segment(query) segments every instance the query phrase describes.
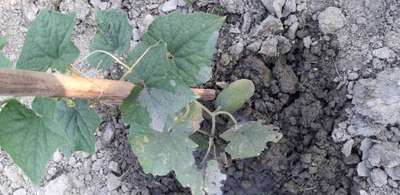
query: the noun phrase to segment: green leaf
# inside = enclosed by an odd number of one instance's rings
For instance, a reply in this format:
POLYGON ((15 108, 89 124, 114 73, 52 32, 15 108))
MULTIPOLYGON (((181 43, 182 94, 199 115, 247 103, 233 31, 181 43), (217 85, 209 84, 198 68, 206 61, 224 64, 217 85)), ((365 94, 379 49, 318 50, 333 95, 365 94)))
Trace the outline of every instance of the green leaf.
MULTIPOLYGON (((90 45, 90 51, 101 50, 106 51, 112 54, 116 54, 121 56, 127 52, 130 46, 130 40, 132 32, 132 28, 129 23, 128 18, 125 12, 114 10, 109 11, 97 11, 96 14, 97 31, 95 36, 90 45)), ((109 65, 111 65, 113 61, 112 57, 102 53, 98 53, 93 55, 89 58, 89 62, 92 66, 99 67, 103 69, 107 69, 109 65)))
POLYGON ((278 142, 282 138, 282 134, 276 130, 278 129, 271 125, 264 126, 261 121, 252 121, 239 124, 237 129, 234 127, 230 129, 223 133, 220 137, 230 142, 226 147, 225 151, 229 153, 233 159, 243 158, 247 158, 257 156, 265 149, 267 142, 278 142))
POLYGON ((207 162, 205 170, 199 170, 196 166, 192 165, 193 166, 188 166, 184 169, 182 169, 175 171, 177 179, 183 186, 190 187, 192 194, 197 195, 202 195, 205 191, 209 195, 222 195, 222 190, 220 189, 222 185, 221 181, 226 180, 226 175, 221 172, 218 166, 218 162, 215 160, 211 160, 207 162))
POLYGON ((179 172, 189 166, 193 165, 195 161, 192 154, 197 145, 188 138, 187 129, 192 127, 190 124, 183 124, 168 132, 158 132, 143 126, 137 125, 132 125, 129 132, 129 143, 131 144, 133 152, 137 155, 139 161, 142 166, 145 173, 150 173, 154 175, 164 175, 174 170, 179 172))
POLYGON ((10 155, 13 160, 35 184, 39 183, 42 175, 44 174, 47 163, 51 158, 55 150, 61 146, 67 144, 65 132, 54 118, 54 112, 56 105, 56 101, 44 98, 36 98, 32 104, 32 110, 27 108, 16 100, 9 100, 5 105, 0 113, 0 146, 10 155))
POLYGON ((68 65, 72 64, 79 55, 79 50, 70 39, 71 39, 71 35, 74 25, 74 14, 65 15, 55 11, 45 10, 40 12, 29 28, 26 39, 23 46, 22 51, 16 66, 19 69, 26 69, 36 71, 46 71, 50 68, 54 68, 61 72, 65 72, 68 65))
MULTIPOLYGON (((0 53, 0 69, 3 68, 12 68, 12 64, 10 60, 2 53, 0 53)), ((6 38, 0 36, 0 50, 3 49, 7 42, 6 38)))
POLYGON ((97 128, 101 121, 101 120, 97 114, 94 110, 89 108, 87 101, 83 100, 76 100, 74 105, 70 105, 65 101, 59 101, 57 104, 56 115, 56 119, 61 125, 65 131, 67 135, 69 140, 69 144, 62 150, 68 150, 72 152, 75 151, 84 151, 90 153, 95 153, 95 143, 96 139, 95 134, 97 128))
POLYGON ((144 88, 140 89, 135 89, 131 94, 124 102, 121 108, 123 113, 123 118, 126 124, 138 124, 149 127, 158 131, 163 131, 171 128, 177 114, 187 105, 196 99, 191 89, 178 79, 168 78, 172 74, 166 64, 167 58, 164 54, 166 53, 166 47, 164 43, 151 48, 152 52, 158 56, 158 59, 153 56, 145 55, 142 59, 142 66, 135 70, 133 82, 140 83, 144 82, 144 88), (151 66, 155 64, 159 62, 159 66, 151 66))
MULTIPOLYGON (((185 83, 190 86, 203 83, 207 81, 211 78, 211 60, 215 50, 215 47, 218 36, 218 31, 224 22, 224 18, 214 15, 203 13, 197 13, 185 15, 178 12, 174 12, 164 17, 159 17, 150 25, 148 31, 144 34, 142 42, 133 50, 128 57, 129 64, 132 64, 139 59, 141 55, 145 53, 146 49, 158 43, 163 42, 167 45, 167 51, 162 55, 152 50, 146 54, 156 59, 167 56, 169 60, 166 64, 157 63, 147 64, 149 70, 158 68, 156 66, 163 66, 175 73, 168 76, 165 80, 181 80, 185 83)), ((144 65, 140 61, 135 68, 135 70, 141 69, 144 65)))

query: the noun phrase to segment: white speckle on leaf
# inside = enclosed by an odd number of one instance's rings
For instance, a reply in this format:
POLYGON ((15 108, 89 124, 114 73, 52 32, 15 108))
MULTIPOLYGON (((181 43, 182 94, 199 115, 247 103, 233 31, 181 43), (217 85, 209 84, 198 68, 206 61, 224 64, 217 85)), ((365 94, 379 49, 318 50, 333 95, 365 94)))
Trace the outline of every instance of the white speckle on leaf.
POLYGON ((174 80, 170 80, 170 82, 171 86, 175 87, 176 85, 176 81, 174 80))

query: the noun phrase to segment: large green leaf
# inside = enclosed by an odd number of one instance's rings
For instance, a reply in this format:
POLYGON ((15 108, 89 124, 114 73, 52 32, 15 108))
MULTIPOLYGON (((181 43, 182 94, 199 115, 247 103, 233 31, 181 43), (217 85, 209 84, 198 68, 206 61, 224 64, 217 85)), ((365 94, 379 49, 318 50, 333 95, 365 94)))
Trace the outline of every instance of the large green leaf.
POLYGON ((238 125, 237 129, 234 127, 228 130, 221 135, 221 139, 222 138, 230 142, 226 147, 225 151, 229 153, 233 159, 243 158, 247 158, 257 156, 264 150, 267 142, 278 142, 282 138, 282 134, 276 130, 278 129, 271 125, 264 126, 261 121, 250 121, 238 125))
POLYGON ((29 28, 26 39, 23 46, 22 51, 16 66, 19 69, 25 69, 37 71, 46 71, 50 68, 54 68, 61 72, 65 72, 67 68, 67 65, 72 64, 79 55, 79 50, 70 39, 74 24, 74 14, 64 15, 55 11, 45 10, 40 12, 29 28))
POLYGON ((166 47, 165 43, 162 43, 150 49, 152 53, 159 57, 144 55, 141 61, 141 65, 135 70, 134 77, 131 77, 133 82, 138 83, 144 83, 144 87, 141 91, 134 90, 129 98, 127 98, 122 106, 123 116, 125 123, 130 124, 138 124, 149 127, 158 131, 162 131, 171 128, 172 124, 175 119, 177 113, 183 109, 187 105, 196 99, 191 89, 187 86, 178 78, 174 79, 171 75, 174 74, 169 68, 166 53, 166 47), (153 66, 153 64, 158 64, 158 66, 153 66))
MULTIPOLYGON (((135 70, 141 69, 143 65, 151 67, 144 67, 149 70, 158 68, 157 66, 166 66, 170 71, 175 73, 168 76, 165 80, 181 80, 190 86, 203 83, 209 80, 211 76, 211 60, 215 50, 215 47, 218 36, 218 31, 224 22, 224 18, 214 15, 203 13, 197 13, 185 15, 178 12, 174 12, 164 17, 157 18, 149 27, 148 31, 144 34, 142 42, 133 50, 128 57, 128 63, 132 64, 137 61, 148 48, 162 42, 166 43, 167 49, 162 56, 155 51, 148 51, 146 55, 151 56, 156 59, 167 56, 169 60, 167 64, 161 64, 161 62, 148 64, 138 63, 135 70)), ((135 77, 135 72, 127 78, 135 77)))
POLYGON ((174 170, 178 172, 185 169, 189 166, 194 165, 195 160, 192 154, 197 145, 190 140, 188 136, 187 129, 191 129, 191 125, 187 123, 185 124, 181 124, 171 131, 165 132, 158 132, 143 126, 137 125, 131 125, 129 133, 129 141, 135 154, 136 154, 145 173, 150 173, 154 175, 164 175, 174 170))
MULTIPOLYGON (((2 53, 0 53, 0 69, 3 68, 11 68, 12 66, 12 64, 10 60, 2 53)), ((0 36, 0 51, 5 46, 7 42, 6 38, 0 36)))
POLYGON ((90 153, 95 153, 95 133, 97 128, 101 121, 101 120, 97 114, 94 110, 89 108, 87 101, 83 100, 76 100, 74 105, 70 105, 65 101, 59 101, 57 104, 56 115, 56 119, 61 125, 65 131, 69 139, 69 143, 64 150, 69 149, 69 153, 75 151, 84 151, 90 153))
POLYGON ((44 98, 36 98, 32 104, 32 110, 27 108, 16 100, 9 100, 0 113, 0 145, 11 157, 14 161, 34 183, 38 184, 45 170, 47 164, 55 150, 61 146, 67 144, 65 132, 54 118, 54 111, 56 107, 56 101, 44 98))
MULTIPOLYGON (((95 36, 90 45, 90 51, 101 50, 106 51, 112 54, 122 55, 126 53, 130 46, 130 40, 132 32, 132 28, 129 23, 127 16, 125 12, 114 10, 109 11, 97 11, 96 14, 97 31, 95 36)), ((108 66, 112 64, 113 60, 110 56, 102 53, 98 53, 93 55, 89 58, 89 63, 95 67, 99 67, 106 70, 108 66)))

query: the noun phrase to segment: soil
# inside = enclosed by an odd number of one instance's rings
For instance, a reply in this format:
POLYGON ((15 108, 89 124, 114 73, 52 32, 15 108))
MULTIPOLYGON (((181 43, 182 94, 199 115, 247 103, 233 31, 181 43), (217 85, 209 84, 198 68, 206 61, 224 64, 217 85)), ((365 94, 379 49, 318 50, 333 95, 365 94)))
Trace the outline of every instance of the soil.
MULTIPOLYGON (((361 0, 336 1, 322 0, 286 0, 286 4, 295 3, 295 9, 285 8, 281 12, 269 7, 268 3, 281 0, 197 0, 191 5, 183 5, 181 1, 170 0, 179 4, 176 9, 183 12, 202 11, 226 16, 226 23, 221 31, 213 64, 213 79, 202 87, 221 90, 221 82, 229 83, 241 78, 251 79, 256 85, 256 94, 236 115, 239 120, 257 119, 278 126, 284 137, 279 143, 269 144, 259 157, 234 161, 222 171, 228 176, 222 188, 224 194, 330 194, 334 195, 357 194, 399 194, 398 181, 389 169, 396 168, 400 163, 400 157, 396 162, 396 166, 388 167, 384 164, 370 165, 364 175, 360 174, 360 164, 372 162, 371 157, 377 156, 374 151, 399 153, 398 139, 394 139, 393 127, 398 128, 398 120, 389 120, 395 111, 385 112, 378 109, 381 103, 368 107, 365 102, 382 98, 387 107, 398 105, 383 93, 368 92, 382 87, 389 92, 398 85, 386 85, 387 79, 398 64, 398 53, 400 49, 400 2, 396 0, 379 0, 375 1, 361 0), (384 130, 372 134, 352 133, 351 129, 363 129, 365 123, 373 124, 384 130), (368 148, 364 145, 369 139, 373 139, 368 148), (377 147, 397 144, 392 147, 377 147)), ((118 108, 99 105, 98 110, 104 121, 97 131, 96 154, 92 155, 78 152, 68 158, 57 152, 48 167, 48 171, 40 187, 32 186, 4 152, 0 150, 0 194, 190 194, 189 190, 181 186, 172 173, 166 176, 153 176, 144 174, 127 141, 127 130, 121 122, 118 108)), ((80 0, 63 0, 53 1, 37 0, 26 2, 0 0, 0 35, 10 34, 10 43, 4 50, 15 63, 28 25, 40 9, 49 8, 77 12, 77 26, 74 32, 75 42, 82 52, 82 56, 87 53, 89 42, 94 33, 94 10, 114 8, 126 11, 134 28, 132 44, 137 42, 154 17, 165 14, 164 0, 80 0)), ((82 63, 79 68, 89 76, 95 76, 96 72, 82 63)), ((116 68, 105 74, 109 77, 117 79, 121 70, 116 68)), ((392 80, 397 81, 397 77, 393 75, 392 80)))

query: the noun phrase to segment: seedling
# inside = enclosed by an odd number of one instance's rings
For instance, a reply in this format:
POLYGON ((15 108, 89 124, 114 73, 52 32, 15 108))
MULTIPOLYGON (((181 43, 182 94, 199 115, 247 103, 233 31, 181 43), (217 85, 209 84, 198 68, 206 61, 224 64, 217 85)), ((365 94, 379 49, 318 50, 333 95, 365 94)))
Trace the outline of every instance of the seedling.
MULTIPOLYGON (((35 98, 30 108, 20 103, 15 99, 10 99, 2 103, 0 115, 0 145, 35 184, 39 184, 47 163, 57 149, 68 155, 75 151, 95 152, 95 131, 101 121, 87 99, 106 100, 112 103, 122 103, 120 107, 123 121, 129 129, 129 141, 142 166, 145 173, 156 175, 164 175, 174 171, 181 184, 190 188, 194 194, 220 194, 220 181, 226 179, 219 169, 216 148, 216 139, 222 139, 227 142, 226 151, 233 160, 257 156, 264 149, 267 142, 277 142, 282 136, 272 125, 265 126, 259 121, 238 123, 233 115, 254 93, 254 84, 248 80, 236 81, 220 93, 217 99, 215 111, 211 111, 195 99, 209 100, 214 98, 211 91, 190 88, 208 81, 211 77, 211 60, 214 52, 219 30, 224 21, 223 17, 202 13, 197 13, 185 15, 177 12, 158 18, 152 23, 139 44, 130 51, 131 28, 125 13, 118 11, 98 11, 96 16, 97 32, 90 45, 91 53, 78 62, 79 51, 71 40, 71 34, 74 24, 74 15, 65 15, 51 10, 41 11, 29 29, 21 54, 16 64, 16 68, 25 70, 12 70, 10 61, 1 53, 0 58, 0 67, 5 69, 0 70, 0 95, 24 96, 28 95, 41 96, 35 98), (100 71, 108 70, 115 63, 126 70, 120 81, 82 78, 74 65, 86 61, 100 71), (199 145, 190 138, 197 132, 207 137, 207 150, 202 162, 197 167, 192 153, 199 145), (234 122, 228 130, 217 129, 216 120, 222 116, 234 122), (202 130, 203 112, 207 113, 212 128, 202 130), (33 71, 45 72, 50 69, 67 75, 42 73, 33 71), (208 161, 212 153, 214 158, 208 161), (55 96, 60 98, 48 98, 55 96)), ((0 49, 5 45, 4 39, 0 39, 0 49)))

